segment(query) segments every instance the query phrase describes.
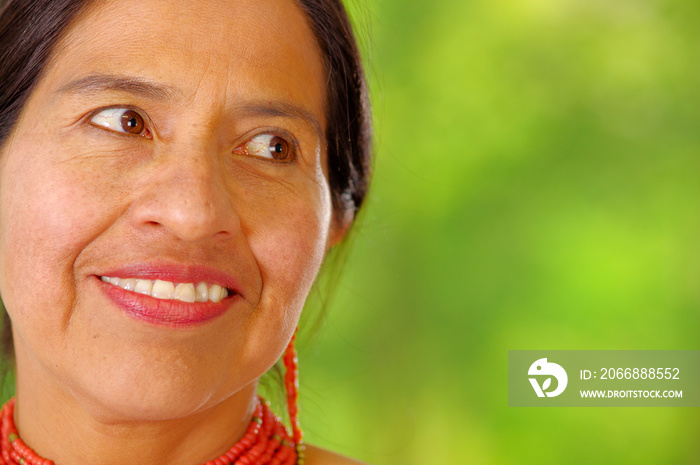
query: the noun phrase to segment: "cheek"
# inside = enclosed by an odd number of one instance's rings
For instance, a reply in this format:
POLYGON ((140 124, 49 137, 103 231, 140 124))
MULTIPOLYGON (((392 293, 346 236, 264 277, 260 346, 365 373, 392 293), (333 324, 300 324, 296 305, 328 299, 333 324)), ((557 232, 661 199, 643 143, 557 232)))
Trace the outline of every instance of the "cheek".
POLYGON ((331 217, 330 196, 324 179, 322 183, 315 182, 309 186, 309 192, 297 198, 293 204, 286 205, 284 209, 271 214, 269 220, 260 222, 263 226, 251 241, 251 247, 262 272, 263 284, 262 306, 276 312, 285 311, 284 322, 286 326, 295 325, 309 291, 323 260, 331 217))
POLYGON ((86 180, 97 180, 94 173, 86 173, 78 177, 75 173, 71 173, 68 164, 53 164, 47 161, 55 158, 50 151, 54 149, 41 143, 41 136, 30 138, 19 138, 32 142, 15 143, 5 151, 0 176, 0 290, 10 313, 14 318, 17 312, 35 313, 31 307, 50 304, 55 314, 64 317, 58 309, 66 307, 61 304, 74 298, 74 286, 73 263, 84 246, 100 227, 100 220, 106 210, 93 186, 86 185, 86 180))

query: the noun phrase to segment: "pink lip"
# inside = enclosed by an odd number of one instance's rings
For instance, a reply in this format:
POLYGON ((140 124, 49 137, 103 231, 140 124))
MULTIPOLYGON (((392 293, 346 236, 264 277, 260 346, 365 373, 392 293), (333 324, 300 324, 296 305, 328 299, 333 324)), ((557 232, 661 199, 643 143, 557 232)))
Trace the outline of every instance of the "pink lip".
POLYGON ((235 278, 220 271, 204 266, 167 264, 159 265, 135 264, 105 272, 103 276, 122 278, 132 278, 170 281, 176 283, 196 283, 204 281, 210 284, 216 284, 229 289, 229 296, 219 302, 201 302, 189 303, 176 300, 160 299, 126 290, 106 282, 99 281, 104 291, 125 313, 133 318, 154 324, 172 327, 186 327, 206 322, 220 316, 237 300, 241 298, 240 286, 235 278))

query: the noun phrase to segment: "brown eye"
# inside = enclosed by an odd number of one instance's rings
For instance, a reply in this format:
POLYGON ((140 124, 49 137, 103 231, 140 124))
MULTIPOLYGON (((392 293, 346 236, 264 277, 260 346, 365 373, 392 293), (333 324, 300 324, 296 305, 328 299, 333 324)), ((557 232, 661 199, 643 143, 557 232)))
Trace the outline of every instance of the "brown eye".
POLYGON ((141 134, 144 129, 145 125, 143 118, 139 114, 132 110, 127 110, 122 114, 121 119, 121 126, 124 131, 129 133, 138 135, 141 134))
POLYGON ((282 137, 271 134, 262 134, 251 139, 241 146, 234 149, 234 154, 255 156, 280 161, 290 161, 294 159, 294 152, 290 143, 282 137))
POLYGON ((283 139, 276 136, 271 138, 269 145, 269 150, 272 157, 277 160, 285 160, 289 158, 291 150, 290 151, 289 143, 283 139))
POLYGON ((152 135, 146 127, 146 120, 139 112, 126 108, 109 108, 100 111, 93 116, 89 121, 94 125, 109 129, 122 134, 129 134, 151 139, 152 135))

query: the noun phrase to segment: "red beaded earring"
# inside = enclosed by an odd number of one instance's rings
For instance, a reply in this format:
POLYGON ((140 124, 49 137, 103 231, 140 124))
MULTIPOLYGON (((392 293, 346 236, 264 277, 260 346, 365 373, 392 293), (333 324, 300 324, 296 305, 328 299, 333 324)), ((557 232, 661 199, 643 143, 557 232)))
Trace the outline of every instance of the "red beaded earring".
POLYGON ((285 367, 285 384, 288 410, 293 436, 293 441, 297 446, 298 463, 303 463, 303 455, 304 447, 302 439, 302 433, 299 422, 298 413, 298 360, 295 346, 296 334, 296 330, 290 341, 283 356, 283 363, 285 367))

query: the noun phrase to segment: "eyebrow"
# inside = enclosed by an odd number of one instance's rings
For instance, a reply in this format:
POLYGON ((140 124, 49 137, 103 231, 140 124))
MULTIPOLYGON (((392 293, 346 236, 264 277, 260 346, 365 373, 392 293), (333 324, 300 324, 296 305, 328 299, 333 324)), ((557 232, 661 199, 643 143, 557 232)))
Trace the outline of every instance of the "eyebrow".
POLYGON ((236 110, 237 116, 259 116, 282 117, 293 119, 301 120, 312 126, 316 134, 325 145, 326 141, 325 135, 320 123, 312 113, 303 107, 286 102, 265 101, 261 102, 253 101, 242 103, 236 110))
POLYGON ((92 94, 105 91, 120 91, 156 100, 172 100, 181 93, 173 87, 154 83, 137 77, 130 77, 114 75, 98 74, 92 74, 70 82, 59 88, 58 93, 69 93, 92 94))
MULTIPOLYGON (((119 91, 155 100, 173 100, 182 95, 181 91, 174 87, 157 83, 137 77, 103 74, 92 74, 70 82, 59 88, 58 94, 74 93, 83 94, 93 94, 108 91, 119 91)), ((282 117, 304 121, 312 126, 316 134, 325 145, 326 137, 320 123, 313 113, 302 107, 291 103, 280 101, 247 101, 237 105, 235 112, 239 117, 256 116, 282 117)))

